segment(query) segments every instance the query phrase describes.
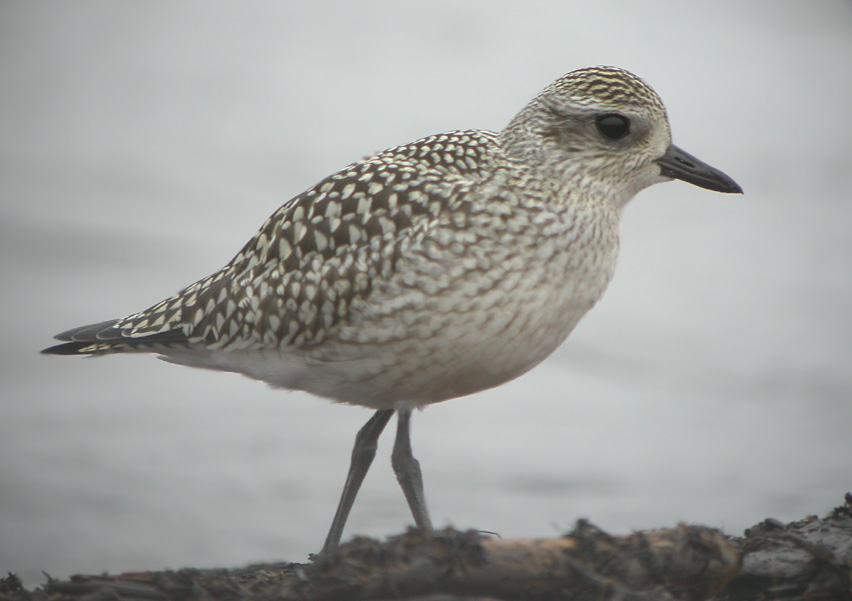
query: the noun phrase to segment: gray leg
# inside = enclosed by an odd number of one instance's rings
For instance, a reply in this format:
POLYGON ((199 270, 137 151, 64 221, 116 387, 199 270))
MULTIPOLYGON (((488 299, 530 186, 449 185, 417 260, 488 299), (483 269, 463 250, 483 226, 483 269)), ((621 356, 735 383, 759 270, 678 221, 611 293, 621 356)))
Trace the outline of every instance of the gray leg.
POLYGON ((359 489, 376 453, 378 437, 385 427, 394 411, 390 410, 378 410, 358 432, 352 452, 350 467, 338 507, 324 545, 321 554, 337 548, 347 519, 359 489))
POLYGON ((419 463, 413 455, 410 442, 410 425, 411 409, 398 409, 398 426, 396 438, 392 454, 392 466, 411 510, 417 527, 424 533, 431 533, 433 529, 426 507, 421 474, 419 463))

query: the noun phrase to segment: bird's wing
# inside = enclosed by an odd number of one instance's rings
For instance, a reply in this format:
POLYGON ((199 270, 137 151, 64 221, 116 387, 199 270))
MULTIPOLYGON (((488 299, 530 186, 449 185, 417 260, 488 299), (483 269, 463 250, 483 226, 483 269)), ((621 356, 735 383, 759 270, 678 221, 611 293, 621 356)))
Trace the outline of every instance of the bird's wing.
POLYGON ((144 311, 119 319, 76 328, 56 336, 64 343, 42 351, 51 354, 101 354, 126 351, 159 351, 175 346, 202 345, 207 348, 255 348, 300 347, 320 342, 349 312, 353 304, 368 297, 376 279, 388 278, 413 242, 436 221, 444 210, 462 201, 463 191, 484 175, 497 139, 492 132, 462 131, 430 137, 377 154, 328 177, 279 208, 227 266, 144 311))

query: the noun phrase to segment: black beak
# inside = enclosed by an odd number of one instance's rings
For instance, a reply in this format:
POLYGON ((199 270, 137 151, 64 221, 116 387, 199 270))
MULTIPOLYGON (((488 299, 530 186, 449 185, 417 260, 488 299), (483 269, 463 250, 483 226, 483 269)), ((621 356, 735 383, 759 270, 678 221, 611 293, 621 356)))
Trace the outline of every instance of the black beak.
POLYGON ((725 193, 743 193, 742 189, 733 179, 696 158, 673 144, 670 144, 665 154, 655 161, 660 165, 662 176, 681 180, 707 189, 725 193))

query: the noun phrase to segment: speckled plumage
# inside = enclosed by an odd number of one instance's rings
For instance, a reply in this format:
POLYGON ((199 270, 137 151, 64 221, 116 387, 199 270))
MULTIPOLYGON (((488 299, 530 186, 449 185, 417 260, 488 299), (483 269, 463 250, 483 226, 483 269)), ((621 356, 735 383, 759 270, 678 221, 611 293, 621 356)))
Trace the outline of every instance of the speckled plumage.
POLYGON ((150 308, 117 321, 100 330, 93 345, 77 349, 77 353, 100 353, 133 350, 156 334, 155 342, 175 346, 201 344, 206 349, 227 351, 278 348, 300 348, 321 343, 328 331, 347 316, 352 302, 368 296, 376 279, 390 276, 412 236, 438 218, 455 200, 449 188, 482 175, 489 146, 494 143, 494 135, 487 132, 455 132, 428 138, 390 150, 351 165, 325 179, 278 209, 226 267, 150 308))
MULTIPOLYGON (((150 308, 124 318, 71 330, 56 337, 66 343, 45 350, 49 353, 94 355, 134 351, 154 352, 175 363, 242 373, 271 384, 378 409, 382 420, 371 432, 377 437, 391 411, 400 410, 406 432, 411 408, 468 394, 500 384, 527 371, 551 353, 602 295, 615 270, 620 210, 641 189, 674 177, 723 192, 740 192, 733 181, 672 145, 666 112, 656 93, 638 77, 618 68, 598 67, 571 72, 544 89, 502 132, 458 131, 426 138, 379 153, 331 175, 278 209, 226 267, 150 308)), ((423 503, 409 499, 420 527, 430 526, 423 503)), ((335 546, 348 508, 333 527, 325 548, 335 546)))

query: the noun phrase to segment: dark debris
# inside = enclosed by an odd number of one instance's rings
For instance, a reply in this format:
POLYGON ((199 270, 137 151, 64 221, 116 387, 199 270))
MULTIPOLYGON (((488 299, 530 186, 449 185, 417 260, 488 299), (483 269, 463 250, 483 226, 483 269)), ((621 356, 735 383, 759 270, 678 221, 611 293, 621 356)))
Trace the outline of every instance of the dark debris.
POLYGON ((0 579, 0 601, 310 601, 322 599, 405 599, 409 601, 551 601, 584 599, 634 601, 770 601, 852 601, 852 494, 846 493, 845 502, 823 518, 812 516, 787 524, 769 518, 747 530, 744 538, 726 537, 714 529, 683 525, 675 529, 639 532, 623 537, 612 536, 582 519, 565 538, 546 541, 502 541, 471 531, 442 530, 429 539, 412 530, 383 542, 363 537, 355 538, 333 554, 305 564, 285 563, 259 564, 237 569, 200 569, 93 576, 74 576, 64 581, 48 577, 43 586, 27 591, 15 574, 0 579), (527 569, 535 580, 524 594, 518 592, 517 583, 527 569), (489 564, 510 557, 508 572, 489 564), (501 591, 501 581, 515 578, 514 584, 501 591))

